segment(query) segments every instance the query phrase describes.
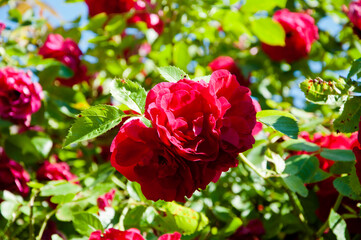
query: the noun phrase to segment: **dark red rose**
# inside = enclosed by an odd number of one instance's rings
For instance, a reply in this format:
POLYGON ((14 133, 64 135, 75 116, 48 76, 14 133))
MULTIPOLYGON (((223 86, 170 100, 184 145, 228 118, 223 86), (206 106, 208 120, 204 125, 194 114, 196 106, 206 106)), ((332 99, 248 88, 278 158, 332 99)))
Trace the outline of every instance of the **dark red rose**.
POLYGON ((25 171, 21 165, 13 160, 9 159, 3 151, 4 150, 0 149, 0 190, 7 190, 13 193, 18 193, 24 197, 26 197, 27 196, 29 192, 29 188, 27 184, 30 180, 30 178, 29 174, 25 171))
POLYGON ((69 181, 77 179, 77 176, 71 173, 69 165, 65 162, 55 163, 50 163, 49 161, 45 161, 43 165, 38 169, 37 174, 37 179, 40 181, 46 181, 61 180, 65 180, 69 181))
POLYGON ((133 120, 122 126, 111 147, 111 163, 117 170, 130 180, 140 183, 143 193, 148 199, 155 200, 162 199, 168 201, 184 201, 185 196, 189 197, 199 188, 203 189, 212 181, 217 181, 222 171, 226 171, 231 167, 237 166, 238 162, 236 158, 239 153, 251 148, 254 141, 252 130, 255 125, 255 110, 250 97, 249 89, 239 85, 235 77, 225 70, 220 70, 213 73, 209 85, 203 81, 196 82, 191 80, 183 79, 175 83, 160 83, 150 90, 146 99, 145 116, 152 121, 153 128, 148 128, 139 120, 133 120))
MULTIPOLYGON (((256 122, 256 124, 252 132, 253 137, 254 136, 258 134, 262 129, 263 125, 262 127, 262 123, 258 122, 256 122)), ((258 101, 254 99, 252 99, 254 107, 255 107, 256 112, 258 112, 262 110, 260 105, 258 101)))
POLYGON ((135 5, 135 1, 133 0, 85 0, 89 10, 89 15, 92 16, 96 15, 100 13, 112 14, 123 13, 129 12, 135 5))
POLYGON ((287 9, 283 9, 275 12, 273 19, 281 24, 284 29, 286 33, 285 46, 273 46, 262 43, 262 49, 272 60, 276 61, 280 61, 284 60, 290 63, 298 60, 302 58, 307 57, 311 49, 312 43, 318 39, 318 29, 314 22, 314 20, 311 16, 306 13, 299 13, 291 12, 287 9))
POLYGON ((261 220, 257 219, 252 219, 254 220, 250 220, 248 224, 246 226, 242 226, 238 228, 236 232, 228 239, 230 240, 258 240, 262 238, 260 237, 266 233, 261 220))
POLYGON ((62 78, 56 79, 63 85, 68 86, 72 86, 83 81, 88 81, 90 76, 87 76, 87 70, 86 66, 81 63, 80 58, 82 53, 76 42, 69 38, 65 39, 59 34, 49 34, 43 46, 39 48, 39 54, 46 58, 53 58, 61 62, 72 70, 74 74, 71 78, 66 79, 62 78))
POLYGON ((30 126, 31 115, 40 109, 41 105, 41 100, 43 97, 42 88, 39 83, 33 83, 31 80, 30 72, 26 72, 9 67, 4 68, 0 69, 0 117, 11 121, 18 124, 22 124, 26 126, 30 126))
POLYGON ((159 237, 158 240, 181 240, 181 234, 177 232, 170 234, 165 234, 159 237))
MULTIPOLYGON (((343 134, 333 135, 335 134, 325 135, 320 134, 322 133, 317 133, 313 135, 313 139, 312 137, 311 139, 308 132, 302 132, 301 131, 300 136, 306 140, 306 141, 311 142, 316 144, 322 148, 335 149, 347 149, 351 150, 357 142, 357 134, 355 133, 350 136, 352 137, 347 137, 347 136, 343 134)), ((320 154, 316 154, 318 155, 315 155, 318 159, 320 163, 320 168, 323 170, 328 172, 330 168, 334 163, 334 161, 323 158, 320 154)), ((304 154, 303 152, 299 152, 296 154, 304 154)))
POLYGON ((113 201, 116 191, 113 189, 107 193, 103 195, 98 197, 97 200, 97 204, 99 209, 104 211, 105 209, 105 207, 111 207, 111 202, 113 201))
POLYGON ((102 234, 103 233, 99 230, 92 233, 91 234, 89 240, 144 240, 138 229, 129 229, 125 231, 121 231, 113 228, 112 228, 105 230, 106 231, 102 234))
POLYGON ((233 59, 234 58, 232 58, 228 56, 221 56, 214 59, 208 66, 212 69, 210 70, 214 71, 222 69, 228 70, 231 74, 235 75, 240 85, 248 87, 250 83, 249 80, 244 77, 241 70, 237 65, 233 59))

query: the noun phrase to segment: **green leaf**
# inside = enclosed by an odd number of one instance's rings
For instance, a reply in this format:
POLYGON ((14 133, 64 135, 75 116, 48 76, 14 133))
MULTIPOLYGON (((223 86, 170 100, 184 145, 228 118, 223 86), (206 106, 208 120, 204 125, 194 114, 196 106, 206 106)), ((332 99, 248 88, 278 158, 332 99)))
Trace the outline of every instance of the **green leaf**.
POLYGON ((134 228, 139 228, 142 220, 142 217, 146 209, 146 206, 140 205, 133 208, 128 211, 124 218, 124 225, 125 229, 134 228))
POLYGON ((353 166, 354 168, 355 163, 353 162, 344 162, 338 161, 333 164, 330 169, 330 172, 334 174, 340 175, 344 173, 351 173, 353 166))
POLYGON ((172 232, 177 231, 184 235, 188 235, 196 232, 201 230, 208 225, 208 219, 203 213, 199 213, 190 208, 184 207, 178 204, 171 202, 158 201, 156 204, 158 208, 159 215, 156 216, 154 220, 154 228, 162 232, 172 232))
POLYGON ((242 12, 253 13, 264 10, 267 11, 273 10, 275 7, 284 8, 286 7, 286 4, 287 0, 266 0, 268 1, 260 0, 247 0, 245 4, 241 7, 241 10, 242 12))
POLYGON ((186 70, 187 68, 187 66, 190 62, 192 60, 190 55, 189 54, 188 50, 188 46, 184 41, 180 41, 174 45, 173 50, 173 63, 178 67, 181 69, 186 70))
POLYGON ((53 145, 53 144, 52 140, 48 137, 42 136, 36 136, 38 137, 33 137, 31 140, 31 142, 37 150, 42 156, 43 158, 47 158, 50 152, 53 145))
POLYGON ((317 158, 313 156, 307 155, 297 155, 291 157, 286 160, 286 167, 284 173, 297 176, 301 179, 303 183, 309 183, 310 181, 315 175, 318 169, 319 163, 317 158))
POLYGON ((147 95, 143 87, 142 87, 138 84, 129 80, 114 79, 113 83, 113 87, 111 91, 112 96, 122 104, 126 105, 129 108, 139 113, 144 113, 146 96, 148 96, 147 95))
POLYGON ((350 185, 352 190, 356 195, 361 196, 361 184, 356 172, 356 167, 354 164, 351 171, 351 174, 349 175, 350 181, 350 185))
POLYGON ((335 161, 349 162, 353 162, 357 159, 352 151, 353 150, 337 149, 331 149, 323 148, 320 154, 322 157, 335 161))
POLYGON ((303 197, 307 197, 308 195, 308 190, 304 185, 303 181, 299 177, 291 175, 284 178, 283 177, 284 182, 288 188, 292 191, 297 193, 303 197))
POLYGON ((361 58, 360 58, 356 60, 352 63, 352 64, 349 72, 347 76, 347 79, 349 79, 353 76, 361 72, 361 58))
POLYGON ((272 18, 258 18, 260 19, 256 19, 251 22, 251 28, 253 32, 259 39, 262 42, 272 46, 285 46, 285 37, 286 35, 284 30, 281 24, 272 20, 272 18))
POLYGON ((94 215, 90 213, 84 212, 80 212, 82 213, 78 213, 74 214, 73 223, 75 230, 81 234, 86 236, 90 236, 90 235, 93 231, 100 230, 103 232, 103 227, 99 219, 94 215))
POLYGON ((68 79, 69 78, 73 77, 74 75, 74 73, 72 69, 68 67, 63 64, 61 64, 60 67, 58 74, 59 77, 68 79))
POLYGON ((96 137, 104 133, 118 125, 121 121, 122 117, 125 115, 122 111, 115 107, 108 105, 97 105, 90 108, 81 112, 75 122, 70 129, 65 141, 64 146, 65 147, 78 142, 88 140, 96 137))
POLYGON ((209 83, 211 76, 212 75, 209 75, 205 76, 197 77, 192 80, 197 81, 198 81, 202 80, 206 82, 207 83, 209 83))
POLYGON ((172 66, 169 66, 165 67, 159 67, 158 70, 163 78, 169 82, 177 82, 182 79, 187 78, 185 79, 190 79, 188 75, 182 70, 176 67, 172 66))
POLYGON ((58 204, 63 204, 69 202, 71 202, 76 195, 77 194, 71 193, 63 195, 58 195, 51 197, 50 201, 53 203, 58 204))
POLYGON ((1 214, 5 219, 10 220, 14 218, 15 214, 15 213, 20 206, 20 203, 15 201, 3 201, 2 203, 1 201, 0 208, 1 214))
POLYGON ((337 191, 344 196, 346 196, 352 199, 356 200, 360 199, 359 195, 353 191, 350 181, 350 176, 343 176, 345 177, 340 177, 336 178, 333 182, 333 184, 337 191))
POLYGON ((123 15, 119 14, 112 17, 107 24, 104 29, 112 36, 116 35, 120 35, 123 31, 126 25, 125 19, 123 15))
POLYGON ((281 173, 285 170, 286 164, 283 158, 279 155, 273 152, 271 152, 272 157, 266 157, 268 161, 272 162, 275 166, 275 168, 277 173, 281 173))
POLYGON ((297 139, 299 130, 297 123, 294 116, 292 114, 280 111, 272 110, 264 110, 257 113, 257 119, 264 124, 271 127, 276 130, 282 133, 287 135, 292 138, 297 139))
POLYGON ((336 131, 346 133, 350 133, 354 132, 358 130, 358 125, 360 120, 361 112, 361 98, 359 97, 355 97, 350 99, 345 103, 342 113, 334 122, 334 127, 336 131))
POLYGON ((135 182, 128 181, 127 184, 127 190, 130 196, 134 199, 138 201, 143 201, 143 202, 147 201, 146 197, 143 194, 141 190, 141 187, 139 183, 135 182))
POLYGON ((243 223, 241 219, 237 217, 233 217, 235 218, 232 218, 228 225, 225 227, 224 232, 226 236, 228 236, 232 234, 241 226, 242 226, 242 222, 243 223))
POLYGON ((48 184, 41 188, 40 195, 41 196, 57 196, 70 194, 74 194, 78 193, 82 189, 78 184, 74 184, 66 181, 50 181, 52 182, 48 182, 48 184))
POLYGON ((281 145, 281 147, 289 150, 296 151, 314 152, 320 150, 320 147, 317 145, 313 143, 300 139, 289 139, 291 140, 284 141, 281 145))
POLYGON ((90 18, 88 23, 85 27, 85 30, 90 30, 95 32, 102 28, 104 25, 107 19, 107 14, 105 13, 101 13, 94 16, 95 17, 90 18))
POLYGON ((330 228, 332 231, 336 236, 337 240, 347 240, 349 239, 349 235, 347 229, 347 225, 344 219, 342 219, 342 217, 332 209, 331 210, 330 215, 328 220, 330 228))
POLYGON ((300 83, 300 87, 302 91, 303 91, 305 95, 307 100, 316 104, 333 104, 340 103, 344 102, 347 98, 348 94, 348 89, 350 88, 343 79, 339 79, 335 81, 326 81, 318 77, 319 78, 313 79, 308 79, 300 83))

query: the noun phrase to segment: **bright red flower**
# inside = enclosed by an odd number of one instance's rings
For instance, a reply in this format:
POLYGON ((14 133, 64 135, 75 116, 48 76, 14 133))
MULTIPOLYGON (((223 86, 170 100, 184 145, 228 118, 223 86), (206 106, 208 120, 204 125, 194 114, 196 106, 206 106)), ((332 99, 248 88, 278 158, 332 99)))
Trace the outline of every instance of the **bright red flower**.
POLYGON ((69 165, 65 162, 55 163, 50 163, 49 161, 45 161, 43 165, 38 169, 37 174, 37 179, 40 181, 46 181, 61 180, 65 180, 69 181, 74 180, 78 177, 77 176, 71 173, 69 165))
MULTIPOLYGON (((312 137, 311 139, 308 132, 302 132, 301 131, 300 136, 309 142, 315 143, 316 144, 322 148, 335 149, 347 149, 351 150, 357 141, 357 135, 356 133, 351 135, 351 137, 348 137, 343 134, 333 135, 335 134, 325 135, 320 134, 322 133, 317 133, 313 135, 313 139, 312 137)), ((334 163, 334 161, 323 158, 320 154, 316 154, 318 155, 315 155, 318 159, 320 163, 320 168, 323 170, 328 172, 330 168, 334 163)), ((299 153, 297 154, 301 154, 303 153, 299 153)))
POLYGON ((181 240, 181 234, 177 232, 170 234, 165 234, 159 237, 158 240, 181 240))
POLYGON ((53 58, 61 62, 72 70, 74 74, 71 78, 67 79, 62 78, 56 79, 63 85, 68 86, 72 86, 83 81, 89 81, 89 76, 87 76, 87 67, 81 63, 80 58, 82 53, 76 42, 69 38, 65 39, 59 34, 49 34, 43 46, 39 48, 39 54, 46 58, 53 58))
POLYGON ((105 209, 105 207, 111 207, 111 202, 113 201, 116 191, 113 189, 107 193, 103 195, 98 197, 97 200, 97 204, 99 209, 104 211, 105 209))
POLYGON ((99 230, 92 233, 91 234, 89 240, 144 240, 143 236, 141 235, 139 230, 137 229, 129 229, 125 231, 121 231, 113 228, 112 228, 105 230, 106 231, 102 234, 103 233, 99 230))
POLYGON ((356 33, 360 38, 361 34, 361 1, 359 0, 351 2, 348 9, 345 7, 346 8, 346 12, 350 20, 354 26, 353 29, 355 34, 356 33))
POLYGON ((42 88, 39 83, 33 83, 31 80, 31 76, 30 72, 26 72, 9 67, 4 68, 0 69, 0 117, 11 121, 15 123, 23 124, 28 127, 30 124, 31 119, 31 115, 40 109, 41 105, 41 100, 43 97, 42 88))
MULTIPOLYGON (((256 124, 252 132, 253 137, 254 136, 258 134, 262 129, 262 127, 263 127, 261 122, 256 122, 256 124)), ((252 99, 253 104, 255 108, 256 112, 258 112, 262 110, 260 105, 258 101, 254 99, 252 99)))
POLYGON ((7 190, 13 193, 18 193, 24 197, 28 195, 29 191, 29 188, 27 184, 30 180, 30 176, 29 175, 20 164, 15 161, 8 158, 1 148, 0 151, 0 190, 7 190))
POLYGON ((129 12, 135 5, 135 1, 133 0, 85 0, 86 3, 88 7, 90 17, 91 16, 93 16, 103 12, 107 14, 111 14, 124 13, 129 12))
POLYGON ((232 58, 228 56, 221 56, 214 59, 208 66, 212 69, 210 70, 214 71, 222 69, 228 70, 231 74, 235 75, 240 85, 248 87, 250 83, 249 80, 244 77, 241 70, 237 65, 233 59, 234 58, 232 58))
POLYGON ((312 17, 306 13, 297 13, 291 12, 287 9, 283 9, 275 12, 273 19, 281 24, 284 29, 286 33, 285 46, 273 46, 262 43, 262 49, 272 60, 276 61, 280 61, 284 60, 290 63, 298 60, 302 58, 307 57, 311 49, 312 43, 318 39, 318 29, 312 17))
POLYGON ((155 200, 162 199, 168 201, 184 201, 184 196, 190 197, 197 188, 203 189, 212 181, 217 181, 222 171, 226 171, 231 167, 237 166, 238 162, 236 157, 239 153, 251 148, 254 141, 252 130, 255 125, 255 110, 250 97, 249 89, 239 85, 235 77, 225 70, 220 70, 213 73, 209 85, 203 81, 196 82, 191 80, 183 79, 175 83, 160 83, 150 90, 146 99, 145 116, 152 121, 153 128, 148 128, 139 120, 132 120, 123 126, 114 140, 111 147, 112 154, 111 163, 116 169, 130 180, 140 183, 143 193, 148 199, 155 200))
POLYGON ((0 36, 2 32, 6 27, 6 25, 4 23, 0 22, 0 36))

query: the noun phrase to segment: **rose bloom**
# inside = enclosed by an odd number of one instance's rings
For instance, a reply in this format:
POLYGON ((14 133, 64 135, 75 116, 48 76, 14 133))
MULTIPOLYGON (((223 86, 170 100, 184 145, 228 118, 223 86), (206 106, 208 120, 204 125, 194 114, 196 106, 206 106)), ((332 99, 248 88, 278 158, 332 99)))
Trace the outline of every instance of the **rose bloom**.
POLYGON ((239 153, 251 148, 254 141, 252 131, 256 123, 255 112, 249 89, 239 85, 235 77, 225 70, 218 70, 212 74, 209 84, 203 81, 195 81, 183 79, 176 83, 164 82, 157 84, 148 94, 146 99, 145 116, 152 122, 153 128, 148 128, 138 119, 130 121, 123 126, 113 141, 111 148, 111 163, 116 169, 130 180, 140 183, 143 193, 147 198, 155 201, 161 199, 168 201, 174 200, 184 202, 184 196, 190 197, 197 188, 203 189, 212 181, 217 181, 221 173, 238 164, 237 157, 239 153))
POLYGON ((111 202, 113 201, 116 191, 113 189, 107 193, 103 195, 98 197, 97 200, 97 204, 99 209, 104 211, 105 209, 105 207, 111 207, 111 202))
POLYGON ((237 65, 235 61, 231 57, 227 56, 221 56, 214 59, 208 66, 212 69, 210 70, 214 71, 222 69, 228 70, 231 74, 235 75, 240 85, 248 87, 250 83, 249 80, 244 77, 241 70, 237 65))
POLYGON ((30 176, 29 175, 20 164, 15 161, 8 158, 1 148, 0 151, 0 190, 7 190, 13 193, 18 193, 24 197, 28 196, 29 188, 27 184, 30 180, 30 176))
POLYGON ((26 126, 26 127, 30 126, 31 119, 31 115, 40 109, 41 105, 41 100, 43 96, 41 84, 32 82, 30 72, 25 72, 21 70, 17 70, 11 67, 6 67, 1 69, 0 70, 0 117, 11 121, 15 123, 22 124, 26 126))
POLYGON ((85 0, 86 5, 87 4, 89 12, 89 15, 92 16, 96 15, 100 13, 112 14, 123 13, 129 12, 134 6, 136 1, 132 0, 85 0))
POLYGON ((81 63, 80 58, 82 53, 76 42, 69 38, 65 39, 59 34, 49 34, 43 46, 39 48, 39 54, 46 58, 53 58, 61 62, 72 70, 74 74, 71 78, 66 79, 62 78, 56 79, 63 85, 68 86, 72 86, 83 81, 87 81, 90 79, 87 75, 87 70, 86 66, 81 63))
POLYGON ((354 33, 360 37, 361 37, 361 1, 359 0, 357 1, 355 1, 351 2, 348 9, 346 8, 348 7, 344 6, 345 10, 344 10, 353 25, 353 29, 354 33))
MULTIPOLYGON (((256 122, 256 124, 252 132, 253 137, 254 136, 258 134, 262 129, 262 127, 263 127, 261 122, 256 122)), ((252 99, 253 104, 255 108, 256 112, 260 112, 262 110, 260 105, 258 101, 254 99, 252 99)))
POLYGON ((65 180, 69 181, 77 179, 77 176, 71 173, 69 165, 65 162, 55 163, 50 163, 49 161, 45 161, 43 165, 38 169, 36 176, 39 181, 46 181, 61 180, 65 180))
POLYGON ((2 22, 0 22, 0 36, 2 32, 6 27, 6 25, 2 22))
MULTIPOLYGON (((138 229, 133 228, 125 231, 122 231, 112 228, 108 229, 104 231, 103 235, 100 230, 93 232, 90 236, 89 240, 145 240, 138 229)), ((159 237, 158 240, 180 240, 182 235, 177 232, 176 232, 172 234, 165 234, 159 237)))
POLYGON ((283 9, 275 12, 273 19, 281 24, 284 29, 286 33, 285 46, 273 46, 262 43, 262 49, 272 60, 276 61, 280 61, 284 60, 290 63, 298 60, 302 58, 307 57, 311 49, 312 43, 318 39, 318 29, 312 17, 306 13, 297 13, 291 12, 287 9, 283 9))
MULTIPOLYGON (((349 137, 343 134, 337 134, 323 135, 320 133, 315 133, 312 138, 310 137, 308 132, 302 132, 301 131, 300 136, 306 140, 306 141, 314 143, 322 148, 335 149, 347 149, 351 150, 356 143, 357 145, 357 133, 353 134, 349 137)), ((325 171, 329 172, 330 167, 334 164, 334 161, 323 158, 320 154, 316 154, 318 155, 315 155, 318 159, 320 163, 320 168, 325 171)), ((300 152, 299 152, 298 154, 304 154, 300 152)))

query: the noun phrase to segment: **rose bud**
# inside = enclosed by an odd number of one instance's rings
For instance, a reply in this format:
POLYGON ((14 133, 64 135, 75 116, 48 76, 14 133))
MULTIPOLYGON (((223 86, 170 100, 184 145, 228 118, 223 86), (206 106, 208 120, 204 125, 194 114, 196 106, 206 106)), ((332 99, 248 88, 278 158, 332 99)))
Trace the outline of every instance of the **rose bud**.
POLYGON ((318 39, 318 29, 313 18, 309 14, 305 13, 299 13, 291 12, 287 9, 283 9, 275 12, 272 20, 279 22, 282 26, 285 31, 286 35, 285 42, 285 46, 273 46, 263 43, 262 44, 262 49, 272 60, 276 61, 280 61, 284 60, 290 63, 298 60, 302 58, 307 57, 311 49, 312 43, 318 39))

